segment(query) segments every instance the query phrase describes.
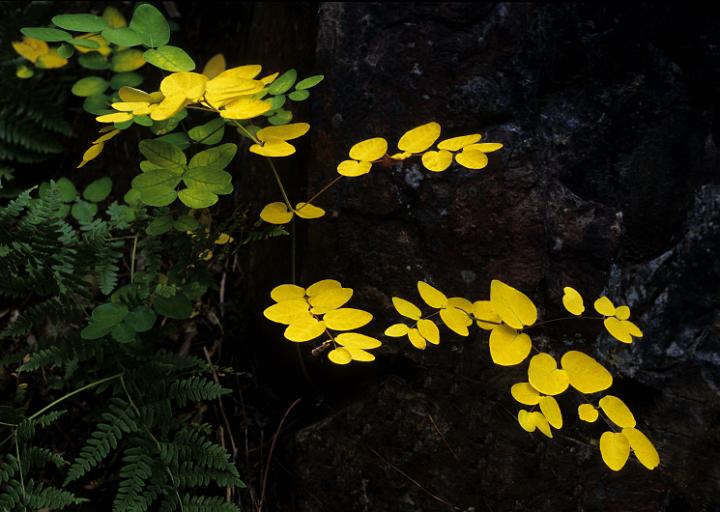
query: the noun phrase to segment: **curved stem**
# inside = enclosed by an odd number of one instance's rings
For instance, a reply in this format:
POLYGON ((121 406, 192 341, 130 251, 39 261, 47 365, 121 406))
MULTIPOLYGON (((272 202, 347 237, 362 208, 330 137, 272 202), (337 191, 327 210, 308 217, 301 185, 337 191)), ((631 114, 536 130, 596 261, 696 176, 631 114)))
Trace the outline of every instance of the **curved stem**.
POLYGON ((293 208, 290 202, 282 182, 278 172, 271 158, 265 158, 271 169, 281 192, 283 199, 287 206, 289 211, 293 211, 293 208))
POLYGON ((121 378, 124 374, 124 371, 117 374, 95 381, 69 393, 61 397, 27 418, 28 420, 32 420, 43 414, 43 413, 69 398, 84 391, 115 379, 121 378))
POLYGON ((298 210, 302 209, 305 205, 310 204, 316 199, 324 193, 333 186, 345 176, 340 175, 335 178, 327 184, 316 193, 307 200, 304 205, 296 209, 298 210))

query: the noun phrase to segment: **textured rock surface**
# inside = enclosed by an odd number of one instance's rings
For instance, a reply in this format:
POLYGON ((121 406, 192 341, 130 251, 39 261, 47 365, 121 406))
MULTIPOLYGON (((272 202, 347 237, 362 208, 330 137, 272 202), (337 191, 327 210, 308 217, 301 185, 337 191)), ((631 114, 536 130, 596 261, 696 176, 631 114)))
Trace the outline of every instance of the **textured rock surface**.
POLYGON ((604 468, 594 443, 603 429, 578 425, 571 397, 560 401, 570 425, 551 441, 528 435, 518 427, 508 387, 521 378, 521 370, 493 367, 488 358, 485 336, 449 340, 424 353, 390 342, 372 375, 333 382, 339 389, 328 394, 349 396, 334 413, 300 430, 283 458, 296 476, 292 498, 277 508, 297 511, 566 510, 720 510, 720 265, 720 190, 718 186, 718 122, 717 87, 720 82, 720 26, 716 12, 688 12, 685 7, 524 4, 332 4, 320 4, 317 33, 317 67, 329 77, 313 103, 309 187, 312 191, 336 174, 334 168, 352 142, 377 134, 396 139, 406 128, 437 119, 449 135, 481 130, 488 141, 502 141, 507 148, 493 157, 488 170, 475 173, 454 167, 443 174, 428 173, 414 163, 375 171, 362 179, 346 180, 322 202, 331 215, 300 234, 309 251, 302 267, 303 282, 332 275, 358 290, 360 301, 377 311, 388 310, 391 295, 414 297, 414 282, 423 278, 453 295, 486 298, 490 278, 500 278, 536 297, 546 316, 557 316, 562 286, 570 283, 590 298, 604 291, 619 302, 628 301, 646 336, 630 348, 611 341, 583 323, 541 333, 535 343, 553 353, 583 343, 619 376, 614 389, 627 400, 662 454, 662 468, 650 473, 633 462, 617 475, 604 468))

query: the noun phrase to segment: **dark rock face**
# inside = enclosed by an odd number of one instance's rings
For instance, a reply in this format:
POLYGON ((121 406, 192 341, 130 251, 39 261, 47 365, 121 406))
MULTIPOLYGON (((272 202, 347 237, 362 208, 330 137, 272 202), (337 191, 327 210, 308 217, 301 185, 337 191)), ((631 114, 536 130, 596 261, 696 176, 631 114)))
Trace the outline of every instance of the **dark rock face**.
MULTIPOLYGON (((716 11, 692 12, 688 6, 561 4, 404 4, 330 3, 319 6, 317 66, 328 78, 314 97, 309 189, 314 190, 335 176, 335 167, 352 143, 375 135, 394 141, 408 128, 436 119, 447 136, 481 131, 486 140, 505 143, 485 171, 471 172, 456 166, 439 175, 423 170, 415 160, 340 183, 321 203, 330 214, 300 235, 308 244, 301 282, 332 276, 355 288, 360 301, 377 312, 390 311, 391 295, 415 299, 414 282, 425 279, 450 294, 486 299, 491 278, 500 278, 534 297, 545 318, 561 316, 562 286, 573 285, 591 302, 602 293, 630 306, 646 337, 629 347, 600 334, 596 326, 570 324, 534 335, 535 346, 558 355, 572 345, 594 353, 617 377, 613 392, 624 397, 661 453, 662 467, 651 473, 632 461, 620 474, 609 471, 602 462, 596 444, 603 427, 578 423, 572 396, 560 399, 567 425, 552 441, 522 432, 515 418, 518 408, 508 393, 512 383, 524 380, 523 369, 495 367, 489 360, 485 333, 462 340, 448 335, 440 346, 420 353, 404 342, 388 342, 378 364, 383 370, 373 383, 334 382, 356 397, 334 414, 299 431, 292 445, 292 470, 297 477, 291 511, 574 510, 720 510, 720 268, 720 189, 718 183, 718 86, 720 82, 720 24, 716 11)), ((374 323, 379 333, 392 317, 379 314, 374 323)))

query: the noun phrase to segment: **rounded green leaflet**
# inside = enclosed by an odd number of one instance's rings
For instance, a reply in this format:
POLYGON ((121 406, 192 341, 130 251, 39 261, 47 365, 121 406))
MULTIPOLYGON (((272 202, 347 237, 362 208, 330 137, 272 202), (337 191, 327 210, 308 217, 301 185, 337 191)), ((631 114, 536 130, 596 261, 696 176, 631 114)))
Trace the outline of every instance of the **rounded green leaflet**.
POLYGON ((288 96, 292 101, 297 101, 295 102, 303 101, 309 98, 310 94, 309 91, 305 90, 298 90, 290 93, 288 96))
POLYGON ((110 85, 113 89, 117 90, 123 87, 137 87, 143 83, 144 79, 140 74, 133 72, 121 72, 113 75, 110 80, 110 85))
POLYGON ((83 103, 83 109, 87 112, 96 115, 103 115, 109 113, 113 113, 114 111, 110 109, 110 98, 103 94, 97 94, 99 95, 88 96, 83 103))
POLYGON ((134 116, 132 120, 133 123, 141 126, 148 127, 153 125, 153 121, 152 120, 149 116, 145 115, 140 115, 142 116, 134 116))
POLYGON ((195 70, 195 64, 191 57, 181 48, 169 45, 158 48, 146 50, 143 55, 146 62, 160 69, 173 72, 185 72, 195 70))
POLYGON ((275 95, 282 94, 289 90, 295 83, 297 79, 297 73, 295 69, 290 69, 281 75, 272 82, 268 88, 268 94, 275 95))
POLYGON ((178 195, 174 187, 156 187, 154 188, 140 191, 140 201, 149 206, 160 207, 167 206, 174 202, 178 195))
POLYGON ((63 177, 58 180, 56 184, 61 201, 66 203, 74 201, 78 196, 77 190, 72 182, 67 178, 63 177))
POLYGON ((287 96, 283 94, 275 96, 274 95, 271 99, 270 97, 271 108, 270 112, 274 111, 283 107, 283 106, 286 102, 287 96))
POLYGON ((224 136, 225 120, 222 118, 216 118, 209 122, 199 126, 197 126, 189 130, 188 134, 191 139, 196 142, 207 145, 214 145, 220 142, 224 136))
POLYGON ((86 97, 95 96, 104 93, 110 84, 107 81, 100 77, 94 76, 86 77, 79 80, 72 86, 71 93, 77 96, 86 97))
POLYGON ((176 146, 168 142, 157 140, 142 140, 139 144, 139 151, 151 162, 162 167, 174 167, 178 165, 185 165, 187 161, 185 154, 176 146))
POLYGON ((194 188, 187 188, 179 191, 178 194, 178 198, 188 207, 196 209, 206 208, 215 204, 219 199, 217 194, 202 189, 194 188))
POLYGON ((106 39, 109 42, 124 47, 131 47, 143 44, 143 37, 130 27, 122 27, 120 28, 109 28, 102 31, 102 37, 106 39))
POLYGON ((78 63, 83 67, 87 69, 96 70, 104 70, 110 68, 110 62, 104 57, 99 53, 93 52, 78 56, 78 63))
POLYGON ((79 332, 82 339, 91 340, 98 339, 110 333, 112 326, 101 325, 91 320, 89 324, 79 332))
POLYGON ((75 52, 75 48, 67 43, 63 43, 58 47, 57 51, 58 55, 66 59, 70 58, 74 53, 75 52))
POLYGON ((193 217, 189 215, 181 215, 172 223, 172 227, 176 230, 182 232, 193 231, 199 227, 199 222, 193 217))
POLYGON ((190 141, 188 137, 185 133, 179 132, 171 133, 156 138, 155 140, 161 141, 169 143, 173 145, 182 151, 183 150, 190 146, 190 141))
POLYGON ((272 125, 283 125, 288 123, 292 120, 293 116, 292 112, 286 110, 280 109, 276 114, 269 118, 268 117, 268 122, 272 125))
POLYGON ((122 322, 129 313, 127 306, 111 302, 100 305, 93 310, 91 317, 91 321, 102 327, 111 327, 122 322))
POLYGON ((98 42, 90 39, 72 38, 68 43, 74 45, 72 46, 77 46, 93 50, 94 49, 98 49, 100 46, 98 42))
POLYGON ((168 297, 156 296, 153 306, 157 313, 168 318, 180 320, 188 318, 192 315, 192 302, 183 294, 178 291, 175 295, 168 297))
POLYGON ((134 124, 134 120, 130 118, 130 120, 122 122, 115 122, 114 125, 115 128, 120 130, 124 130, 128 128, 134 124))
POLYGON ((84 199, 94 202, 98 202, 102 201, 108 197, 112 188, 112 180, 108 177, 104 177, 90 183, 83 191, 83 195, 84 199))
POLYGON ((72 217, 79 221, 80 223, 85 224, 92 222, 94 217, 97 212, 97 205, 93 203, 80 200, 73 204, 71 209, 71 213, 72 217))
POLYGON ((220 169, 224 168, 232 161, 236 154, 237 150, 237 145, 233 143, 227 143, 199 152, 191 158, 189 166, 190 168, 199 167, 212 167, 220 169))
POLYGON ((63 29, 72 31, 83 32, 99 32, 109 27, 108 26, 105 20, 98 16, 90 14, 61 14, 53 17, 52 20, 53 24, 63 29))
POLYGON ((150 4, 141 4, 135 10, 128 27, 141 36, 144 45, 153 48, 164 46, 170 41, 170 26, 162 13, 156 8, 150 4))
POLYGON ((126 320, 112 328, 111 333, 114 340, 120 343, 127 343, 131 342, 135 340, 135 332, 130 324, 127 319, 126 320))
POLYGON ((35 27, 27 27, 20 30, 23 35, 48 42, 59 42, 68 41, 73 38, 69 33, 55 28, 35 27))
POLYGON ((132 187, 141 191, 159 187, 175 187, 180 181, 181 177, 177 174, 171 171, 164 169, 155 169, 141 174, 135 177, 132 181, 132 187))
POLYGON ((169 231, 173 226, 173 218, 168 215, 163 215, 155 218, 150 222, 146 228, 146 232, 148 235, 155 236, 161 235, 169 231))
POLYGON ((314 75, 304 79, 297 83, 295 87, 296 90, 304 90, 312 88, 318 84, 324 79, 324 75, 314 75))
POLYGON ((154 326, 156 319, 156 313, 149 307, 145 305, 139 305, 132 310, 128 315, 125 320, 132 328, 136 332, 145 332, 149 330, 154 326))
POLYGON ((225 190, 228 183, 232 182, 232 176, 227 172, 215 167, 197 167, 189 169, 183 177, 184 183, 191 189, 201 190, 218 194, 225 190))
POLYGON ((123 195, 123 199, 128 205, 133 206, 138 204, 140 200, 140 192, 135 189, 131 189, 123 195))

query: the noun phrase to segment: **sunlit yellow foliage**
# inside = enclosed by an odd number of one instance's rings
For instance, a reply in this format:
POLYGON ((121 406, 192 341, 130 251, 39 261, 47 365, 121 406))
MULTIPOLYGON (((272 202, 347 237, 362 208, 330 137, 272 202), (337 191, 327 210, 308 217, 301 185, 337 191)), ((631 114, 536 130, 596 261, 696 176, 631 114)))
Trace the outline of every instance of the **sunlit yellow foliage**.
POLYGON ((633 414, 624 402, 620 399, 611 395, 607 395, 599 400, 599 406, 608 418, 619 427, 626 428, 636 427, 636 421, 633 414))
POLYGON ((574 315, 578 316, 582 314, 585 310, 585 309, 582 297, 574 288, 570 287, 563 287, 564 294, 562 300, 565 309, 574 315))
POLYGON ((599 416, 599 412, 592 404, 586 403, 579 405, 578 410, 578 415, 581 420, 591 423, 595 422, 599 416))
POLYGON ((569 378, 567 372, 562 369, 558 369, 556 361, 550 354, 545 353, 541 353, 534 356, 530 361, 528 372, 528 380, 531 385, 540 392, 546 395, 557 395, 565 391, 569 385, 569 378))
POLYGON ((27 36, 24 36, 21 41, 13 41, 12 46, 16 53, 26 59, 35 64, 39 57, 48 53, 49 51, 49 45, 44 41, 27 36))
POLYGON ((545 416, 540 411, 529 411, 521 409, 518 414, 518 421, 523 429, 532 433, 537 429, 547 437, 552 438, 553 437, 549 423, 545 416))
POLYGON ((603 296, 596 300, 594 304, 595 310, 606 318, 604 320, 604 325, 610 335, 616 339, 624 343, 632 343, 634 338, 643 336, 643 334, 636 324, 628 320, 630 316, 630 310, 628 306, 624 305, 616 307, 608 297, 603 296))
POLYGON ((612 385, 613 379, 611 374, 603 366, 590 356, 578 351, 569 351, 561 357, 561 367, 566 371, 569 378, 569 384, 582 393, 587 394, 595 393, 607 389, 612 385))
POLYGON ((294 209, 289 209, 285 203, 281 202, 274 202, 266 205, 260 213, 260 218, 266 222, 273 224, 280 225, 287 224, 293 219, 294 215, 304 219, 316 219, 324 216, 325 212, 323 209, 308 203, 298 203, 294 209))
POLYGON ((296 150, 294 146, 286 141, 295 139, 304 135, 308 132, 310 125, 306 123, 294 123, 280 126, 270 126, 262 129, 257 132, 258 143, 252 145, 249 150, 259 155, 269 157, 282 157, 294 154, 296 150))

